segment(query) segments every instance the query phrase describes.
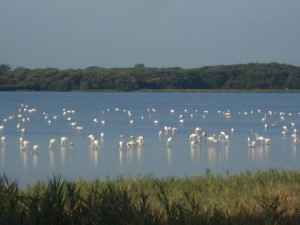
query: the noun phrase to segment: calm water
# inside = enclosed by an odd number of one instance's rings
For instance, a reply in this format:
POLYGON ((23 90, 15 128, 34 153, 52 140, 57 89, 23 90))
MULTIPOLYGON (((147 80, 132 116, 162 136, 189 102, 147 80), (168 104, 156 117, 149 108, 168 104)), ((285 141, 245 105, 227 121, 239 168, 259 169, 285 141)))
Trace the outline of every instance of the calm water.
POLYGON ((300 143, 293 144, 291 135, 300 123, 300 93, 294 93, 46 93, 24 92, 0 92, 0 125, 5 126, 0 134, 6 137, 6 144, 1 144, 0 165, 0 172, 5 173, 11 178, 18 180, 21 185, 34 182, 38 179, 48 179, 54 174, 61 174, 64 178, 73 179, 79 178, 92 179, 97 177, 101 179, 112 178, 119 176, 127 177, 151 174, 160 177, 172 175, 185 176, 203 175, 207 169, 217 174, 223 174, 228 171, 233 172, 264 170, 271 168, 286 169, 300 169, 300 143), (223 130, 229 137, 229 144, 222 139, 217 143, 211 143, 202 138, 202 142, 190 146, 189 138, 197 126, 201 128, 200 136, 205 132, 207 136, 217 135, 223 130), (271 140, 269 145, 262 144, 257 139, 255 147, 248 147, 247 137, 255 138, 250 129, 271 140), (135 145, 131 150, 126 145, 131 136, 137 137, 141 135, 145 138, 142 148, 135 145), (99 142, 100 150, 91 149, 88 135, 94 135, 99 142), (67 136, 69 141, 73 143, 73 149, 68 145, 62 149, 60 145, 61 136, 67 136), (19 137, 30 142, 28 150, 20 148, 19 137), (123 148, 119 151, 119 142, 121 133, 126 138, 123 148), (49 151, 49 141, 53 138, 57 139, 54 148, 49 151), (178 129, 173 134, 164 130, 165 126, 178 129), (172 135, 174 139, 172 145, 167 147, 167 140, 172 135), (38 153, 33 153, 33 147, 36 143, 39 147, 38 153), (288 130, 286 135, 281 134, 284 125, 288 130), (77 126, 82 126, 82 131, 75 130, 77 126), (100 132, 104 132, 104 139, 100 138, 100 132), (230 112, 230 119, 224 116, 230 112), (158 120, 158 124, 153 124, 154 120, 158 120), (179 118, 183 118, 183 122, 179 122, 179 118), (158 136, 160 130, 164 134, 158 136), (37 109, 31 113, 30 109, 37 109), (21 132, 24 127, 25 131, 21 132))

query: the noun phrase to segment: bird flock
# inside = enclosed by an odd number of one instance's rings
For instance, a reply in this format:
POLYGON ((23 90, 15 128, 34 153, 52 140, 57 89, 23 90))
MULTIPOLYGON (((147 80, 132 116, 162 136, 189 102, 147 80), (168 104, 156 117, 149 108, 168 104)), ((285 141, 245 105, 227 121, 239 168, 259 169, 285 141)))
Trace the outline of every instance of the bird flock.
MULTIPOLYGON (((116 107, 111 109, 109 108, 102 111, 101 114, 108 114, 112 112, 125 114, 129 126, 134 126, 135 121, 151 120, 154 127, 159 128, 158 133, 158 138, 165 138, 167 148, 171 148, 176 140, 176 136, 187 120, 195 120, 195 125, 191 130, 190 134, 186 138, 186 143, 192 148, 207 144, 215 145, 222 144, 229 145, 231 140, 234 136, 236 128, 232 127, 227 131, 221 130, 209 133, 203 127, 196 125, 201 123, 199 117, 205 120, 209 115, 208 109, 200 110, 195 109, 191 110, 185 109, 178 113, 176 109, 171 109, 165 112, 171 118, 176 118, 178 126, 162 125, 159 119, 155 116, 159 109, 151 108, 145 109, 145 113, 139 117, 134 116, 134 111, 116 107)), ((54 116, 47 112, 40 112, 40 110, 27 104, 21 104, 16 113, 3 118, 0 123, 1 145, 5 150, 8 136, 4 135, 7 124, 12 123, 16 126, 15 130, 19 136, 19 141, 20 151, 29 151, 37 155, 41 148, 37 143, 33 143, 27 138, 27 134, 31 131, 27 129, 28 125, 36 114, 41 114, 45 125, 51 126, 60 120, 64 122, 70 129, 75 131, 80 135, 85 135, 85 124, 81 124, 75 120, 76 110, 64 108, 54 116)), ((275 129, 279 130, 282 137, 290 137, 292 146, 299 144, 299 138, 297 131, 296 120, 289 123, 285 122, 287 117, 290 117, 294 114, 287 112, 263 111, 259 109, 255 110, 233 113, 229 110, 218 110, 217 113, 220 118, 228 121, 234 116, 242 116, 256 115, 260 116, 261 127, 265 134, 270 130, 275 129)), ((131 150, 135 148, 141 149, 146 141, 142 129, 139 134, 135 139, 134 135, 121 133, 119 135, 119 140, 115 140, 116 145, 120 151, 126 150, 131 150), (130 138, 126 140, 126 135, 130 138)), ((247 145, 248 149, 254 149, 258 146, 264 146, 272 144, 272 140, 267 136, 263 136, 255 129, 249 127, 249 134, 245 142, 247 145)), ((65 135, 60 137, 49 137, 49 150, 55 150, 58 144, 62 150, 74 150, 74 143, 65 135)), ((97 130, 98 133, 90 133, 86 135, 89 148, 94 151, 99 151, 101 147, 101 143, 105 137, 104 131, 97 130)), ((104 127, 109 125, 104 118, 89 118, 90 124, 95 124, 104 127)), ((300 111, 297 116, 300 117, 300 111)))

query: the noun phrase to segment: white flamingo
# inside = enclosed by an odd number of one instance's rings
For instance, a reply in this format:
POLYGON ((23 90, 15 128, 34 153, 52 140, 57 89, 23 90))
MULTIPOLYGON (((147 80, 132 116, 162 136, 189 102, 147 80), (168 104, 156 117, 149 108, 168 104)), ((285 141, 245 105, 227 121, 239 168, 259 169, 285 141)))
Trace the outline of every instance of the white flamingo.
POLYGON ((132 149, 135 143, 135 141, 131 139, 131 140, 127 142, 127 148, 132 149))
POLYGON ((68 139, 67 137, 63 136, 62 138, 61 136, 61 141, 60 146, 62 147, 66 147, 66 146, 68 139))
POLYGON ((207 141, 211 142, 212 143, 217 143, 220 141, 216 138, 215 133, 213 136, 209 136, 207 137, 207 141))
POLYGON ((252 138, 248 137, 247 141, 248 139, 248 146, 253 148, 254 147, 256 146, 256 141, 250 139, 252 138))
POLYGON ((261 136, 259 136, 256 132, 256 140, 258 140, 262 143, 260 144, 265 144, 265 137, 261 136))
POLYGON ((54 149, 55 145, 54 147, 56 140, 55 138, 51 139, 50 138, 49 145, 49 149, 54 149))
POLYGON ((6 147, 4 146, 6 146, 6 137, 5 136, 1 136, 1 140, 2 146, 6 147))
POLYGON ((167 140, 167 145, 169 148, 172 144, 174 140, 174 138, 173 137, 169 137, 167 140))
POLYGON ((143 136, 139 136, 138 138, 137 136, 136 142, 138 143, 138 147, 141 147, 142 146, 144 141, 144 137, 143 136))
POLYGON ((105 134, 106 133, 102 132, 100 134, 100 140, 103 141, 104 139, 105 134))
POLYGON ((34 146, 33 144, 33 151, 36 155, 38 153, 39 147, 36 143, 34 146))
POLYGON ((97 139, 94 139, 91 145, 92 150, 99 150, 100 149, 99 142, 97 139))
POLYGON ((29 146, 30 142, 26 140, 23 140, 22 144, 22 148, 21 149, 25 151, 28 151, 29 150, 29 146))
POLYGON ((91 135, 88 135, 88 137, 90 140, 90 144, 92 144, 95 139, 96 139, 94 135, 93 134, 89 134, 91 135))

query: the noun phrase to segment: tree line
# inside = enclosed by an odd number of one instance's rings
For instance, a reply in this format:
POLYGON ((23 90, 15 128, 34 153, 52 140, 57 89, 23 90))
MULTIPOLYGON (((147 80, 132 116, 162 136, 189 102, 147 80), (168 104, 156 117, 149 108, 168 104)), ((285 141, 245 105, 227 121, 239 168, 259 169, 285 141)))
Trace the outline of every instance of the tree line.
POLYGON ((18 90, 35 91, 104 91, 108 90, 115 91, 159 90, 177 89, 178 90, 288 90, 300 90, 300 67, 285 64, 273 63, 250 63, 244 64, 209 66, 198 68, 185 69, 180 67, 154 68, 146 67, 142 64, 138 64, 130 68, 114 68, 90 67, 83 69, 72 69, 42 68, 32 69, 21 67, 13 69, 8 65, 4 64, 0 65, 0 91, 14 91, 18 90))

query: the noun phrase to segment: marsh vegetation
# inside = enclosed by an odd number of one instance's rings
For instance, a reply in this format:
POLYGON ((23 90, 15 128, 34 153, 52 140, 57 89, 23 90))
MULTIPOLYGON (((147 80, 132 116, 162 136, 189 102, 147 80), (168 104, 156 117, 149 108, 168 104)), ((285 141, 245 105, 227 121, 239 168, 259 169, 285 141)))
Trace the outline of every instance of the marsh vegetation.
POLYGON ((87 181, 82 179, 71 181, 55 175, 46 182, 41 181, 24 188, 19 187, 17 181, 12 181, 5 175, 0 176, 0 224, 129 224, 256 224, 300 224, 300 173, 296 171, 286 171, 270 170, 265 172, 260 171, 255 173, 246 172, 239 174, 228 174, 224 176, 214 175, 207 171, 205 176, 179 178, 175 177, 159 178, 151 176, 135 177, 128 179, 121 177, 113 180, 107 179, 103 181, 97 180, 87 181))

